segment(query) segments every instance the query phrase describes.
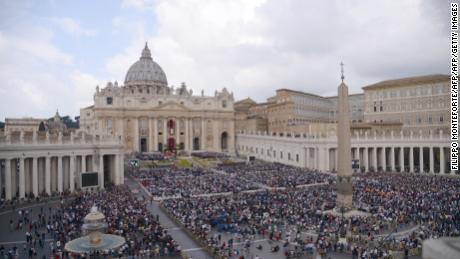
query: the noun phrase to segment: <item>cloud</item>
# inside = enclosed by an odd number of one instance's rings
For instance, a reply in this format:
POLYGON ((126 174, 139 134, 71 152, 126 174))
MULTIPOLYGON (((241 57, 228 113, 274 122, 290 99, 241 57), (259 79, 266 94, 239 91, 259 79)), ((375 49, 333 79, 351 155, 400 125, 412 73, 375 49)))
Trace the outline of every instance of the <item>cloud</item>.
POLYGON ((97 34, 96 30, 92 29, 83 28, 80 23, 80 22, 73 19, 69 17, 53 17, 49 19, 62 30, 66 33, 76 37, 86 36, 87 37, 92 37, 96 35, 97 34))
POLYGON ((122 3, 122 7, 125 8, 133 8, 140 11, 153 8, 154 4, 154 0, 123 0, 122 3))
POLYGON ((249 96, 262 102, 279 88, 289 88, 324 95, 334 95, 340 80, 340 61, 344 60, 346 80, 352 93, 362 92, 361 87, 377 81, 400 77, 434 73, 448 73, 448 36, 444 32, 439 14, 429 14, 426 5, 414 0, 374 2, 348 1, 296 1, 292 0, 229 1, 195 0, 188 1, 170 0, 158 0, 153 7, 156 25, 154 35, 147 35, 143 32, 131 37, 131 42, 123 52, 109 59, 106 66, 111 74, 120 78, 139 57, 144 39, 148 40, 155 61, 162 66, 171 85, 179 85, 183 80, 197 92, 203 89, 209 94, 225 86, 234 92, 237 99, 249 96))
MULTIPOLYGON (((340 60, 345 63, 345 79, 352 93, 362 92, 361 87, 378 81, 422 74, 448 73, 449 64, 447 20, 448 8, 436 1, 422 1, 412 0, 367 2, 354 0, 346 1, 246 0, 224 1, 202 0, 137 0, 121 2, 122 13, 117 12, 118 8, 107 8, 103 21, 86 19, 76 9, 74 13, 62 12, 50 19, 38 16, 40 5, 30 2, 13 1, 7 4, 0 1, 0 63, 1 116, 48 116, 57 108, 64 114, 78 114, 80 108, 91 104, 96 84, 105 83, 106 78, 114 78, 121 82, 130 66, 139 59, 145 41, 149 42, 153 58, 165 71, 169 84, 177 86, 183 81, 197 93, 203 89, 209 95, 224 87, 234 92, 236 99, 249 97, 262 102, 279 88, 288 88, 323 95, 334 95, 340 80, 340 60), (84 38, 93 50, 102 50, 97 55, 74 45, 66 34, 84 38), (88 61, 96 67, 93 71, 88 71, 88 61)), ((57 2, 53 8, 60 8, 57 2)))
POLYGON ((73 110, 79 111, 80 108, 83 108, 93 104, 92 98, 87 98, 92 96, 95 92, 96 86, 100 84, 103 80, 96 78, 94 75, 77 70, 71 72, 70 76, 69 76, 73 91, 72 92, 72 98, 73 98, 72 102, 73 110))
POLYGON ((52 41, 53 33, 48 29, 38 26, 31 26, 28 31, 22 34, 0 31, 0 79, 2 83, 0 87, 2 98, 0 105, 0 121, 7 117, 37 117, 41 118, 49 116, 58 108, 61 113, 75 115, 79 113, 80 105, 87 104, 95 88, 97 80, 89 74, 75 70, 73 62, 73 56, 60 50, 52 41))

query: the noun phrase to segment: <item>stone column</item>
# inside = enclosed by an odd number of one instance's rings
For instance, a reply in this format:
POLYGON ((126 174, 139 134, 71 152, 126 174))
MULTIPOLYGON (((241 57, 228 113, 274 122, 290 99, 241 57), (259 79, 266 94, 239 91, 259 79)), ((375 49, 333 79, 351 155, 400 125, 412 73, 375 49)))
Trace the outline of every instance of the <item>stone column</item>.
MULTIPOLYGON (((307 147, 305 153, 306 151, 305 157, 306 155, 305 163, 305 167, 307 168, 311 168, 309 163, 310 161, 310 151, 309 149, 311 148, 307 147)), ((271 158, 273 157, 271 153, 271 158)))
POLYGON ((87 171, 86 166, 86 155, 82 155, 81 158, 81 172, 85 172, 87 171))
POLYGON ((19 158, 19 198, 25 198, 25 177, 24 158, 19 158))
POLYGON ((353 155, 353 159, 357 160, 358 159, 359 161, 359 149, 357 146, 355 149, 354 147, 353 155))
POLYGON ((76 171, 75 164, 75 159, 76 159, 74 155, 71 155, 70 157, 69 174, 70 174, 69 176, 70 192, 72 192, 74 191, 75 183, 74 179, 75 177, 75 169, 76 171))
POLYGON ((103 154, 100 154, 99 157, 99 185, 101 189, 104 189, 104 165, 103 154))
POLYGON ((47 194, 50 195, 51 195, 51 157, 47 156, 45 159, 45 189, 47 194))
POLYGON ((119 154, 119 184, 124 184, 124 154, 122 153, 123 154, 119 154))
MULTIPOLYGON (((213 127, 214 143, 214 149, 216 152, 223 151, 221 150, 220 141, 220 136, 218 132, 219 122, 219 120, 215 119, 213 121, 213 127)), ((227 141, 230 142, 228 138, 227 137, 227 141)), ((227 143, 229 147, 229 145, 231 144, 227 143)))
POLYGON ((381 159, 382 161, 382 171, 385 172, 387 171, 386 164, 386 147, 382 147, 381 159))
POLYGON ((423 168, 424 163, 423 158, 423 147, 420 147, 419 150, 420 150, 419 155, 420 172, 424 172, 424 166, 423 168))
POLYGON ((368 152, 368 148, 366 147, 365 146, 364 151, 363 158, 365 167, 365 171, 368 172, 369 172, 369 165, 368 152))
POLYGON ((390 150, 390 154, 391 158, 390 162, 391 164, 391 171, 394 172, 395 172, 395 156, 394 147, 392 146, 390 150))
POLYGON ((134 119, 133 117, 133 128, 134 132, 133 133, 134 137, 133 138, 133 146, 134 152, 138 152, 140 151, 139 146, 139 141, 140 143, 139 136, 139 120, 136 116, 134 119))
MULTIPOLYGON (((325 171, 330 171, 330 159, 329 154, 330 156, 329 148, 325 148, 323 151, 324 157, 324 165, 325 171)), ((287 154, 286 152, 286 156, 287 158, 287 154)))
POLYGON ((186 152, 190 151, 190 147, 189 138, 190 138, 189 133, 189 118, 185 118, 185 124, 184 141, 184 148, 186 152))
POLYGON ((164 151, 167 147, 167 140, 168 134, 167 123, 168 119, 166 118, 165 118, 163 120, 163 149, 164 151))
POLYGON ((434 148, 431 146, 429 149, 429 157, 430 163, 429 172, 434 174, 434 148))
POLYGON ((202 123, 201 128, 201 150, 205 150, 206 148, 206 120, 203 118, 201 118, 201 125, 202 123))
POLYGON ((410 162, 409 160, 410 172, 412 172, 413 174, 414 170, 414 158, 413 154, 414 150, 413 147, 410 147, 409 152, 409 158, 410 162))
POLYGON ((378 166, 377 153, 377 147, 375 147, 371 150, 373 150, 372 155, 372 163, 374 167, 375 172, 379 171, 378 170, 378 166))
POLYGON ((400 154, 399 152, 400 160, 400 172, 404 172, 404 147, 400 147, 400 154))
POLYGON ((125 123, 124 119, 118 119, 118 127, 117 131, 119 136, 120 134, 123 145, 124 144, 126 139, 125 132, 125 126, 124 128, 125 123))
POLYGON ((32 160, 32 185, 33 193, 35 197, 38 197, 38 164, 37 157, 33 157, 32 160))
POLYGON ((58 192, 61 193, 63 192, 63 165, 62 161, 63 157, 62 156, 58 156, 58 169, 57 180, 58 192))
MULTIPOLYGON (((338 150, 336 147, 335 149, 332 149, 330 150, 334 152, 334 168, 337 172, 338 168, 338 150)), ((351 148, 350 150, 350 160, 351 158, 351 148)), ((350 162, 351 164, 351 159, 350 162)))
POLYGON ((120 183, 120 171, 119 173, 120 167, 120 161, 119 163, 120 156, 119 154, 115 154, 114 156, 115 162, 114 160, 115 165, 114 182, 115 185, 119 185, 120 183))
POLYGON ((440 149, 440 172, 441 174, 445 174, 445 158, 444 147, 441 146, 440 149))
POLYGON ((9 159, 5 159, 5 196, 6 200, 11 200, 12 198, 12 185, 11 164, 11 160, 9 159))
POLYGON ((176 118, 175 121, 176 122, 175 125, 175 130, 176 148, 177 148, 180 143, 180 121, 182 121, 178 118, 176 118))
POLYGON ((148 133, 149 139, 148 144, 148 148, 149 152, 153 152, 155 150, 153 138, 153 119, 151 118, 149 118, 149 124, 148 129, 149 129, 148 133))
POLYGON ((154 118, 153 121, 153 149, 151 150, 155 151, 159 151, 158 148, 158 122, 157 118, 154 118))

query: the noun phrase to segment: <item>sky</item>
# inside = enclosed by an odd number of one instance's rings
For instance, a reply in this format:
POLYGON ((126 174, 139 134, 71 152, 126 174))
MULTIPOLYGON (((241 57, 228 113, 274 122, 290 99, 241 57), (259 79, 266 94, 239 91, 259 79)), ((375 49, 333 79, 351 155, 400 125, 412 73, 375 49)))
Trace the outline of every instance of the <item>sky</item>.
POLYGON ((449 73, 449 38, 450 0, 397 0, 381 1, 333 0, 329 1, 269 0, 84 0, 77 1, 69 0, 0 0, 0 119, 26 117, 49 118, 58 110, 61 115, 79 116, 79 109, 92 104, 96 85, 104 87, 108 81, 123 83, 127 70, 138 59, 146 41, 151 49, 153 58, 165 71, 169 84, 177 87, 183 82, 196 93, 203 91, 209 96, 225 87, 239 100, 248 97, 261 102, 274 95, 276 89, 287 88, 327 96, 335 95, 340 81, 340 62, 344 61, 345 79, 351 93, 361 93, 363 86, 385 80, 418 75, 449 73))

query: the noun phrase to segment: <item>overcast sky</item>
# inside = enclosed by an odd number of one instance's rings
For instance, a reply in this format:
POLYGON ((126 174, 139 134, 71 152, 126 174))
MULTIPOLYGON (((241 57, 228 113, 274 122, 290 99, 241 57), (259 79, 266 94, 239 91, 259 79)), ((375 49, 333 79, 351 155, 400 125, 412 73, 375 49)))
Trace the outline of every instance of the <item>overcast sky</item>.
POLYGON ((234 93, 236 100, 248 97, 263 102, 279 88, 288 88, 326 96, 335 95, 340 79, 340 60, 345 63, 345 79, 352 93, 360 93, 363 86, 383 80, 426 74, 449 73, 449 15, 450 1, 440 0, 349 1, 249 0, 216 1, 206 0, 126 0, 44 1, 0 0, 0 121, 7 117, 52 117, 58 108, 61 114, 77 116, 81 107, 91 105, 96 85, 104 86, 109 81, 123 82, 126 73, 131 64, 138 60, 145 41, 148 41, 154 59, 165 71, 170 85, 178 86, 183 81, 197 93, 203 89, 208 96, 225 87, 234 93))

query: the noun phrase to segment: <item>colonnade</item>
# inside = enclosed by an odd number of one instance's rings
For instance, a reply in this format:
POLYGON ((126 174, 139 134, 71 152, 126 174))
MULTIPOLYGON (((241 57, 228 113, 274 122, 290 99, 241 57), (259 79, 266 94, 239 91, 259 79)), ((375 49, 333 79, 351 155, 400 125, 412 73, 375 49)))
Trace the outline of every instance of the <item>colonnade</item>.
POLYGON ((90 172, 98 172, 98 187, 103 189, 105 183, 110 182, 116 185, 124 183, 124 168, 123 161, 124 157, 122 153, 108 153, 104 154, 84 153, 64 153, 54 155, 50 153, 43 154, 9 153, 7 157, 0 154, 0 189, 4 194, 7 201, 16 198, 21 199, 66 192, 72 192, 76 189, 81 189, 81 173, 90 172))
MULTIPOLYGON (((440 146, 402 146, 396 147, 392 146, 372 147, 352 147, 351 149, 352 159, 357 160, 361 171, 376 171, 409 172, 438 173, 444 174, 449 173, 447 169, 449 164, 448 155, 451 149, 447 146, 438 145, 440 146)), ((329 170, 337 170, 337 149, 335 148, 328 149, 330 157, 332 157, 329 162, 328 167, 329 170)))
MULTIPOLYGON (((360 166, 354 170, 364 172, 379 171, 448 174, 459 173, 450 171, 450 137, 441 134, 437 135, 419 136, 398 134, 398 138, 392 134, 386 137, 367 136, 363 137, 351 136, 351 152, 352 158, 360 166)), ((296 137, 276 136, 265 134, 255 134, 239 133, 236 140, 237 154, 244 156, 253 156, 262 160, 281 163, 324 171, 333 171, 337 169, 337 140, 336 136, 318 137, 296 137)))

